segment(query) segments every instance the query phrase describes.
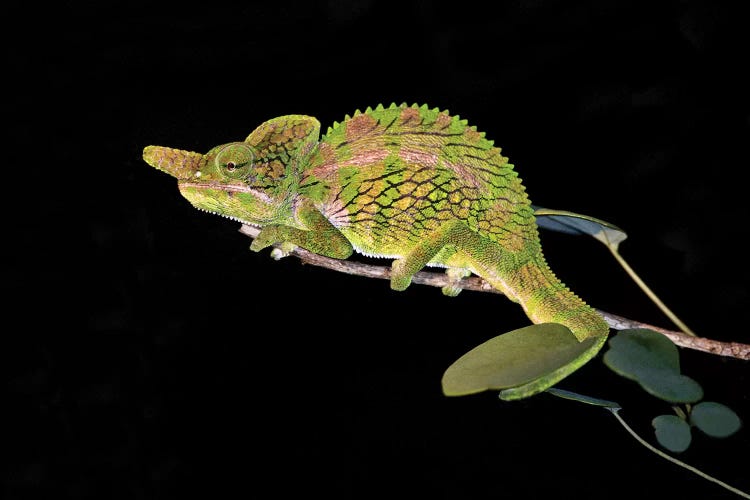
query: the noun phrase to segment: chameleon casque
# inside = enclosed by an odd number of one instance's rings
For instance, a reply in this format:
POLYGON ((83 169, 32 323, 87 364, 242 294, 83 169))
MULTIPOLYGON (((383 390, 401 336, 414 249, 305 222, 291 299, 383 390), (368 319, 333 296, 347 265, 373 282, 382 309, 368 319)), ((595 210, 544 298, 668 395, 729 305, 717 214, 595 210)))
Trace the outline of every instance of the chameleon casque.
MULTIPOLYGON (((356 112, 330 128, 322 138, 317 118, 301 115, 280 116, 261 124, 243 141, 220 145, 203 154, 158 146, 146 146, 142 156, 148 164, 177 178, 179 190, 196 208, 262 228, 250 248, 257 251, 278 243, 287 250, 297 246, 327 257, 346 259, 355 251, 368 256, 392 259, 391 288, 404 291, 415 273, 427 266, 445 267, 454 281, 473 272, 521 306, 533 323, 558 323, 568 327, 582 347, 573 359, 566 359, 549 372, 530 375, 529 381, 505 391, 505 399, 521 399, 545 390, 583 365, 602 348, 610 329, 601 316, 565 286, 549 268, 543 256, 534 213, 523 186, 512 165, 485 135, 456 116, 425 106, 394 105, 356 112)), ((442 291, 454 296, 460 289, 448 286, 442 291)))

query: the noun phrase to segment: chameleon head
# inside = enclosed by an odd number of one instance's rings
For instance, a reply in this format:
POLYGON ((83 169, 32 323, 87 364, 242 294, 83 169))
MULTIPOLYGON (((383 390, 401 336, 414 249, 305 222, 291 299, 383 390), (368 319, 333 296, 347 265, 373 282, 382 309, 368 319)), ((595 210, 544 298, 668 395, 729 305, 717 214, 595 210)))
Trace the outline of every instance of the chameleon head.
POLYGON ((204 155, 193 152, 158 146, 147 146, 143 152, 143 158, 150 165, 176 178, 182 195, 197 208, 249 224, 260 225, 291 222, 293 198, 296 191, 300 168, 317 144, 320 125, 315 118, 302 115, 286 115, 265 122, 258 127, 242 142, 234 142, 217 146, 204 155))
POLYGON ((276 221, 283 217, 282 213, 288 205, 284 191, 280 188, 286 175, 283 168, 276 172, 270 171, 267 164, 258 160, 258 155, 252 146, 244 142, 234 142, 215 147, 204 155, 193 152, 158 146, 147 146, 143 152, 143 159, 150 165, 176 178, 180 192, 196 208, 248 224, 261 225, 276 221))

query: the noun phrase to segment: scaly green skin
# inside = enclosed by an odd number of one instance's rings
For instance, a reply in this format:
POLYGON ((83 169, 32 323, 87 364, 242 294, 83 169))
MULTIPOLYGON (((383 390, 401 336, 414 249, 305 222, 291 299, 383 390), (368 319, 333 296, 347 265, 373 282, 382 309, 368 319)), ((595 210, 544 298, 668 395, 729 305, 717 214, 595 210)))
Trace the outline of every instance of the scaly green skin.
MULTIPOLYGON (((546 389, 588 361, 602 346, 610 329, 601 316, 563 285, 548 268, 541 250, 535 218, 520 179, 500 151, 474 127, 442 110, 400 104, 358 112, 328 130, 327 134, 318 140, 320 126, 316 118, 300 115, 281 116, 260 125, 245 141, 216 146, 205 155, 156 146, 144 148, 145 162, 177 178, 180 191, 195 207, 263 228, 250 247, 257 251, 277 243, 297 245, 324 256, 345 259, 355 250, 369 256, 393 258, 391 288, 402 291, 409 285, 412 275, 426 266, 444 266, 455 280, 471 272, 481 277, 522 307, 534 323, 556 322, 567 326, 580 342, 593 336, 597 340, 578 359, 533 382, 505 391, 505 399, 518 399, 546 389)), ((457 287, 445 287, 445 294, 457 294, 457 287)))

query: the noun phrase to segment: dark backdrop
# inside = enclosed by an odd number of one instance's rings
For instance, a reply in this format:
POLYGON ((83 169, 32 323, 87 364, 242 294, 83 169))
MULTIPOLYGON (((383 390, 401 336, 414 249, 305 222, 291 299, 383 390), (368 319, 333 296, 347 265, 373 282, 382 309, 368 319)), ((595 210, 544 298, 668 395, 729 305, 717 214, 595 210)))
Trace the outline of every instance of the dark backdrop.
MULTIPOLYGON (((10 164, 6 164, 6 247, 10 248, 7 368, 5 498, 164 499, 194 497, 459 498, 734 498, 731 494, 651 454, 635 442, 605 410, 543 396, 506 404, 491 393, 449 400, 440 393, 443 369, 467 350, 492 336, 530 323, 517 305, 495 295, 466 292, 451 300, 436 289, 414 286, 402 294, 390 291, 386 282, 347 276, 251 252, 236 223, 195 211, 179 196, 174 181, 141 161, 142 147, 157 144, 204 152, 217 144, 242 139, 263 120, 289 113, 314 115, 326 126, 359 108, 394 102, 425 103, 462 115, 496 142, 516 166, 534 204, 589 214, 613 222, 629 232, 621 252, 680 318, 705 337, 747 342, 746 173, 748 165, 747 35, 740 11, 730 4, 709 2, 541 1, 429 3, 431 2, 321 2, 206 3, 194 6, 133 2, 71 3, 6 11, 5 23, 17 32, 5 42, 10 164)), ((596 307, 662 326, 671 326, 595 240, 544 232, 542 238, 549 264, 568 285, 596 307)), ((631 425, 652 441, 650 419, 669 408, 605 368, 598 357, 559 386, 620 402, 631 425)), ((748 419, 748 363, 682 350, 683 371, 703 384, 707 399, 725 402, 748 419)), ((697 435, 683 459, 732 484, 750 490, 745 460, 750 442, 746 428, 725 442, 697 435)))

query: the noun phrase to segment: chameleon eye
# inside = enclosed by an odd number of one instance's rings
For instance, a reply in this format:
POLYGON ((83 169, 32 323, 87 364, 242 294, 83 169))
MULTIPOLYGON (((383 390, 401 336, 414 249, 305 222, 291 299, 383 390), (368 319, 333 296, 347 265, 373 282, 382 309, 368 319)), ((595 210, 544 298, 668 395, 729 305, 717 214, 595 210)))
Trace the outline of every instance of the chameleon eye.
POLYGON ((253 166, 254 156, 252 148, 246 144, 242 143, 233 143, 225 146, 218 152, 215 158, 215 163, 220 173, 230 178, 237 179, 242 179, 247 178, 253 166))

